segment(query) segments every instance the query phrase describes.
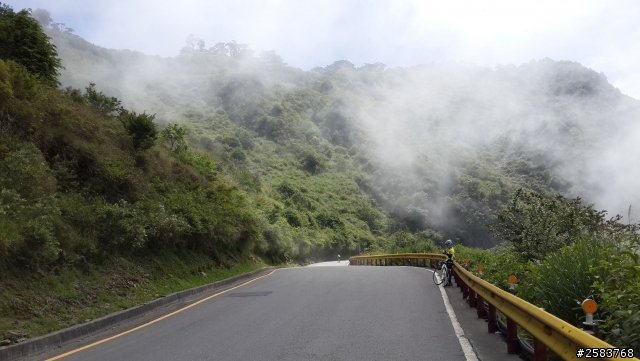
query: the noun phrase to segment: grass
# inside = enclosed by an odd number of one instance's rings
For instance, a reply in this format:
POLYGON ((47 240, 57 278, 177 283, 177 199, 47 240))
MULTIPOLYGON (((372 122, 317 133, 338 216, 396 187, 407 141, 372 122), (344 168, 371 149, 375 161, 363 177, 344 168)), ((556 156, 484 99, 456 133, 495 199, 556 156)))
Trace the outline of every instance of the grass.
POLYGON ((218 265, 205 256, 189 252, 160 254, 153 257, 137 258, 114 257, 101 265, 92 265, 88 275, 75 268, 70 266, 53 271, 49 274, 37 273, 0 279, 0 335, 9 330, 19 330, 31 337, 35 337, 101 317, 111 313, 129 308, 168 294, 221 280, 268 266, 263 261, 250 256, 240 259, 229 259, 218 265))

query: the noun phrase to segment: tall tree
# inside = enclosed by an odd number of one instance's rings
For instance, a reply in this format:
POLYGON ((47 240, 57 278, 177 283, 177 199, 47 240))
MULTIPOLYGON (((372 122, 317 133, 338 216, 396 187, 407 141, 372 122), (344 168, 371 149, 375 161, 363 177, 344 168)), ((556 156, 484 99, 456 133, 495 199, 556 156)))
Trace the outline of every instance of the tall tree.
POLYGON ((42 9, 39 8, 31 12, 31 16, 35 19, 44 27, 48 27, 52 25, 53 21, 53 20, 50 15, 51 15, 49 11, 42 9))
POLYGON ((272 51, 262 51, 259 56, 260 60, 264 63, 279 66, 285 66, 287 65, 279 55, 277 55, 275 51, 271 50, 272 51))
POLYGON ((210 48, 210 52, 215 55, 219 55, 226 56, 228 55, 229 51, 225 43, 220 42, 216 44, 215 45, 214 47, 210 48))
POLYGON ((333 74, 342 69, 355 69, 355 68, 354 64, 347 60, 340 60, 336 61, 332 64, 325 67, 325 71, 329 74, 333 74))
POLYGON ((31 9, 25 9, 16 13, 10 6, 0 3, 0 58, 14 61, 26 67, 28 71, 42 79, 45 82, 56 87, 59 83, 57 79, 61 65, 55 46, 49 42, 50 38, 45 34, 39 22, 30 15, 31 9))

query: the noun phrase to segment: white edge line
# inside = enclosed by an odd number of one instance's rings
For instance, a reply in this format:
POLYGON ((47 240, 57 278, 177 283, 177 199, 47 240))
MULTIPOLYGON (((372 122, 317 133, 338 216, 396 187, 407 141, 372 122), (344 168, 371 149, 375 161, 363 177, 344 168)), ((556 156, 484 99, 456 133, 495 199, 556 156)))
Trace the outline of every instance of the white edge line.
MULTIPOLYGON (((436 286, 440 289, 444 304, 453 326, 454 330, 464 354, 467 361, 479 361, 479 360, 472 347, 461 326, 458 321, 454 311, 451 305, 447 294, 443 286, 436 286)), ((427 271, 433 272, 431 269, 427 271)))

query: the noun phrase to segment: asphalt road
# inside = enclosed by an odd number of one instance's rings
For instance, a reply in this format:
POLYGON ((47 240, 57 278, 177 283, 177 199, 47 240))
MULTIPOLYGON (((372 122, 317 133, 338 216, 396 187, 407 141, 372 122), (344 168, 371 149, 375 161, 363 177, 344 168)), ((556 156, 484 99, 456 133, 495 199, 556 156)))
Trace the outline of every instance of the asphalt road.
POLYGON ((162 361, 167 360, 356 360, 390 360, 409 359, 453 361, 466 360, 444 305, 440 291, 432 282, 432 274, 424 269, 408 267, 359 267, 312 267, 281 269, 268 276, 222 294, 165 319, 124 335, 61 358, 66 361, 78 360, 118 360, 162 361))

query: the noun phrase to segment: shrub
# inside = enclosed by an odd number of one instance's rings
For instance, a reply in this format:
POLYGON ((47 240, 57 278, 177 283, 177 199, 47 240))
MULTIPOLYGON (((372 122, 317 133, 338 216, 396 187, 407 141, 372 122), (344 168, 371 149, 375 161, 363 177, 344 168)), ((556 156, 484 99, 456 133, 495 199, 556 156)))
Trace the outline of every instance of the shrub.
POLYGON ((640 242, 637 233, 619 237, 615 246, 609 246, 604 253, 605 258, 591 268, 591 273, 596 280, 593 285, 593 290, 598 293, 596 298, 600 306, 598 312, 599 318, 603 320, 600 326, 601 333, 606 341, 618 347, 640 348, 640 242))
POLYGON ((154 145, 158 135, 158 131, 154 122, 155 115, 150 115, 145 113, 141 114, 136 114, 136 112, 131 112, 124 110, 119 113, 118 119, 123 125, 133 142, 134 148, 137 150, 145 150, 150 148, 154 145))
POLYGON ((543 195, 529 192, 519 189, 505 209, 497 214, 498 221, 488 225, 489 230, 498 238, 503 239, 513 245, 513 249, 521 260, 543 260, 546 255, 572 243, 578 235, 584 232, 598 234, 603 236, 625 230, 625 226, 618 223, 619 216, 609 220, 605 220, 606 211, 595 211, 593 205, 583 206, 580 198, 568 200, 559 194, 552 199, 546 198, 543 195))
POLYGON ((344 230, 345 225, 343 221, 337 215, 333 214, 324 213, 316 214, 316 219, 321 226, 333 229, 334 230, 344 230))
POLYGON ((281 183, 277 186, 278 193, 279 192, 285 199, 294 196, 297 192, 295 188, 288 182, 285 181, 281 183))
POLYGON ((243 150, 239 148, 235 148, 232 152, 230 157, 236 160, 242 161, 246 160, 246 155, 243 150))
POLYGON ((306 152, 303 156, 301 161, 302 169, 307 172, 311 174, 316 174, 322 171, 325 167, 323 159, 314 152, 306 152))
POLYGON ((296 212, 290 209, 288 209, 284 211, 283 216, 292 227, 299 227, 301 226, 301 222, 296 212))
POLYGON ((225 137, 220 141, 224 144, 232 148, 241 147, 241 144, 239 140, 235 137, 225 137))
MULTIPOLYGON (((87 101, 89 105, 101 112, 107 115, 114 115, 119 112, 123 110, 121 105, 121 101, 115 97, 111 97, 107 96, 101 92, 99 92, 95 89, 96 83, 90 83, 89 87, 86 87, 84 97, 87 101)), ((73 98, 73 95, 70 91, 69 93, 73 98)))
POLYGON ((581 302, 587 298, 594 298, 594 292, 590 286, 598 279, 608 279, 610 270, 603 268, 590 272, 593 265, 608 261, 609 255, 605 252, 606 246, 604 242, 594 236, 581 235, 574 244, 564 247, 549 255, 545 260, 531 263, 528 268, 528 274, 519 282, 518 295, 523 298, 575 326, 581 327, 581 323, 584 319, 584 313, 581 308, 581 302))
POLYGON ((0 264, 7 266, 10 259, 19 263, 36 266, 45 265, 53 261, 58 257, 59 246, 55 231, 60 215, 60 211, 55 198, 56 183, 52 173, 39 150, 32 143, 25 143, 6 138, 0 141, 0 197, 0 264))
POLYGON ((204 176, 207 180, 212 181, 216 179, 217 173, 215 169, 215 163, 213 159, 209 153, 196 151, 194 150, 188 149, 178 154, 178 158, 185 163, 190 165, 197 171, 204 176))
POLYGON ((477 266, 482 264, 483 268, 483 273, 482 278, 491 283, 504 290, 509 290, 508 276, 514 275, 520 280, 524 279, 526 272, 526 264, 519 261, 511 245, 505 244, 489 250, 485 250, 466 247, 462 245, 455 245, 456 255, 463 260, 468 259, 469 261, 468 267, 471 272, 478 275, 477 266))
POLYGON ((187 149, 186 138, 185 140, 186 133, 186 129, 182 127, 177 124, 169 124, 161 131, 160 135, 163 141, 169 145, 170 150, 179 153, 187 149))

